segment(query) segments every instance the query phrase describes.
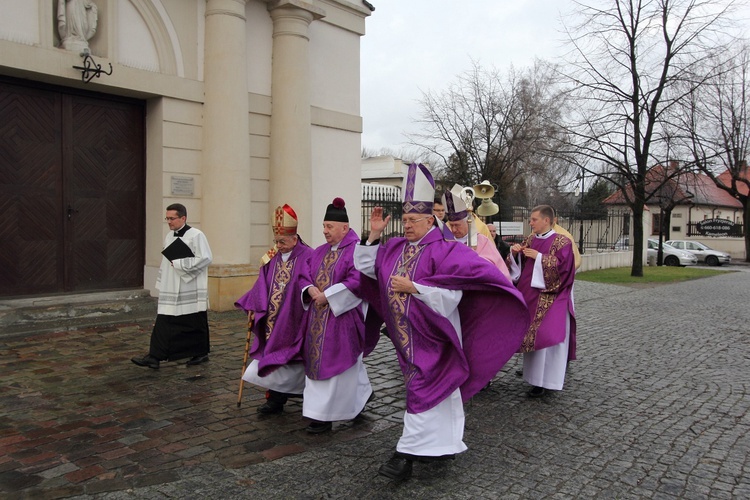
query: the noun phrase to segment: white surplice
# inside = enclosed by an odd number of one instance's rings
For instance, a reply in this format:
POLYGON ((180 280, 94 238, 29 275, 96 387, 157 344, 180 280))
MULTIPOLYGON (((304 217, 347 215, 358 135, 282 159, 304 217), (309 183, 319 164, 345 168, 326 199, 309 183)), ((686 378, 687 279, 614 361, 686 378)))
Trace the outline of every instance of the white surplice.
MULTIPOLYGON (((212 254, 204 233, 191 226, 180 239, 193 251, 195 257, 177 259, 172 262, 163 256, 155 287, 159 290, 158 305, 158 314, 177 316, 206 311, 208 307, 208 267, 212 260, 212 254)), ((171 230, 165 237, 164 248, 172 244, 177 238, 171 230)))
POLYGON ((305 377, 305 384, 303 396, 303 416, 315 420, 328 422, 353 419, 363 411, 368 399, 373 392, 361 354, 355 364, 344 372, 329 379, 323 380, 313 380, 305 377))
POLYGON ((290 394, 302 394, 305 388, 305 382, 304 365, 301 363, 293 363, 280 366, 270 373, 262 377, 258 375, 258 369, 259 361, 253 359, 247 368, 242 378, 246 381, 261 387, 275 391, 290 394))

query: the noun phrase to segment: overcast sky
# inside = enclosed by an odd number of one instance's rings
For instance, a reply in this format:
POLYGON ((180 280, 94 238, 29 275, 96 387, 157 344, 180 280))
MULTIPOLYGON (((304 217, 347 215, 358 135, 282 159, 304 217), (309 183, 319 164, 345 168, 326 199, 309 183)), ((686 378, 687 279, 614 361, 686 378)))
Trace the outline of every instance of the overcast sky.
POLYGON ((572 3, 567 0, 371 0, 376 9, 366 21, 366 34, 362 40, 362 92, 361 111, 364 123, 362 146, 372 152, 384 148, 399 151, 405 146, 404 132, 416 130, 413 122, 420 112, 418 101, 422 91, 441 91, 459 75, 470 69, 472 58, 486 68, 495 67, 503 72, 512 64, 518 69, 530 66, 535 57, 554 60, 563 53, 560 19, 572 3))

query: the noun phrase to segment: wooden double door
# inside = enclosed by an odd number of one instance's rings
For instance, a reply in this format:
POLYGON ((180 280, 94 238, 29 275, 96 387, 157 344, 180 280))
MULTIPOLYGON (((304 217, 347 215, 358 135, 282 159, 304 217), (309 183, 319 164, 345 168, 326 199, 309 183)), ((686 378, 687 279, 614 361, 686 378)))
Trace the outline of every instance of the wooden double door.
POLYGON ((139 287, 143 284, 144 252, 145 171, 144 106, 140 101, 122 99, 0 78, 0 295, 5 297, 139 287))

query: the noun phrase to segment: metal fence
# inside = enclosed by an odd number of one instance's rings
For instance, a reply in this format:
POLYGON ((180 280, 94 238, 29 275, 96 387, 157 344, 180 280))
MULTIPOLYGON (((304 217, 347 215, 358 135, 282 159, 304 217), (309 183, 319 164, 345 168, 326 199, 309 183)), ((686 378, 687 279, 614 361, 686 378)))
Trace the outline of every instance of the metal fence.
POLYGON ((362 184, 362 237, 365 238, 369 236, 370 218, 373 208, 378 207, 382 207, 384 211, 384 217, 390 215, 391 219, 381 238, 382 242, 386 241, 390 238, 396 236, 400 236, 404 233, 401 220, 403 208, 401 198, 401 191, 399 187, 375 184, 362 184))
MULTIPOLYGON (((628 250, 632 224, 632 216, 630 210, 611 210, 605 213, 598 213, 593 216, 583 210, 557 212, 558 224, 571 234, 581 253, 628 250)), ((519 207, 514 207, 508 217, 502 217, 502 221, 523 222, 523 235, 527 235, 531 232, 528 220, 531 212, 531 208, 519 207)), ((511 235, 503 235, 503 239, 507 241, 520 241, 521 236, 511 235)))
MULTIPOLYGON (((570 232, 582 253, 625 250, 629 249, 629 239, 632 220, 630 210, 610 211, 605 214, 598 213, 592 216, 583 211, 558 212, 558 224, 570 232)), ((367 237, 369 233, 369 219, 374 207, 379 206, 383 208, 386 215, 391 215, 391 219, 381 239, 385 241, 391 237, 403 235, 403 228, 401 223, 402 209, 401 193, 398 187, 373 184, 362 184, 362 236, 367 237)), ((490 223, 497 221, 518 222, 523 223, 523 235, 502 234, 503 239, 508 242, 519 242, 531 232, 528 221, 532 209, 523 207, 516 207, 491 217, 485 218, 485 222, 490 223)))

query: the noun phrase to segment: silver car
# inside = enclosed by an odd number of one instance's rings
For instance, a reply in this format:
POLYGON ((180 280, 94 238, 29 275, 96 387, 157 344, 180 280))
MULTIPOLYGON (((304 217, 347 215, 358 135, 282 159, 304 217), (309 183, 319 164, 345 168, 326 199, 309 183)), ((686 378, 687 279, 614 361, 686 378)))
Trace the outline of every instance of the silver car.
POLYGON ((623 236, 621 237, 620 237, 612 248, 612 250, 617 251, 630 250, 629 236, 623 236))
MULTIPOLYGON (((668 266, 681 266, 696 265, 698 261, 697 257, 693 254, 684 250, 680 250, 666 243, 662 243, 663 255, 663 263, 668 266)), ((658 240, 649 238, 647 242, 648 243, 647 252, 647 258, 649 262, 656 262, 658 251, 658 240)))
POLYGON ((700 242, 689 240, 669 240, 667 243, 679 249, 693 253, 698 258, 699 262, 704 262, 710 266, 718 266, 731 263, 731 256, 727 253, 715 250, 700 242))

